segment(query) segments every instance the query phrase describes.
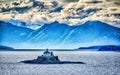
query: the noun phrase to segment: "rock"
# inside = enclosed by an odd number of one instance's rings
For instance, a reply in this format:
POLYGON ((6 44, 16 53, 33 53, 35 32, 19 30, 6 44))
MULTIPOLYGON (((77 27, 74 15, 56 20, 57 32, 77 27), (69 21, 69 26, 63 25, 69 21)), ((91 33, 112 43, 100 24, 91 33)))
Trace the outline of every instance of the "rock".
POLYGON ((37 57, 37 59, 29 60, 23 61, 21 62, 28 63, 41 64, 52 64, 61 63, 58 57, 59 56, 54 56, 54 54, 53 53, 48 51, 48 49, 46 49, 46 50, 43 54, 43 55, 37 57))
POLYGON ((82 62, 78 62, 64 61, 60 61, 58 57, 59 56, 54 56, 54 54, 53 53, 48 51, 48 49, 46 49, 46 50, 43 54, 43 55, 37 57, 37 59, 30 60, 20 61, 24 63, 35 64, 86 64, 82 62))

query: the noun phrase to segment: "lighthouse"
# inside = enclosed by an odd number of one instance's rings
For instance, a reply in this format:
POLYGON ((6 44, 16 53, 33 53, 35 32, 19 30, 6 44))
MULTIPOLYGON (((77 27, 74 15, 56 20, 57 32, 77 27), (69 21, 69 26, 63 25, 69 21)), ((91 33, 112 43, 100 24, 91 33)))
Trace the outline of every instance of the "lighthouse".
POLYGON ((54 56, 53 53, 54 52, 50 52, 48 51, 50 50, 46 49, 42 56, 48 57, 53 56, 54 56))

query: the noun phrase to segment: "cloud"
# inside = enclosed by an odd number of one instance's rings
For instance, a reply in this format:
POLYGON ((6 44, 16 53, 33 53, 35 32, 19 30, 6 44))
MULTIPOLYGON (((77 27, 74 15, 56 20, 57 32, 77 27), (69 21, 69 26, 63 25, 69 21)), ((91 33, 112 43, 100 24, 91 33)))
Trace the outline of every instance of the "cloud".
POLYGON ((7 20, 11 19, 16 20, 20 20, 28 22, 36 23, 37 22, 49 23, 50 22, 56 21, 56 20, 62 23, 66 23, 70 25, 77 25, 85 22, 89 20, 99 20, 110 24, 117 27, 120 27, 120 2, 117 0, 66 0, 62 1, 54 0, 17 0, 19 1, 14 1, 9 4, 4 4, 0 5, 0 20, 7 20), (67 2, 64 2, 65 1, 67 2))
POLYGON ((100 3, 106 1, 104 0, 79 0, 80 2, 89 3, 100 3))
POLYGON ((63 2, 69 2, 67 3, 72 2, 78 2, 80 0, 63 0, 63 2))

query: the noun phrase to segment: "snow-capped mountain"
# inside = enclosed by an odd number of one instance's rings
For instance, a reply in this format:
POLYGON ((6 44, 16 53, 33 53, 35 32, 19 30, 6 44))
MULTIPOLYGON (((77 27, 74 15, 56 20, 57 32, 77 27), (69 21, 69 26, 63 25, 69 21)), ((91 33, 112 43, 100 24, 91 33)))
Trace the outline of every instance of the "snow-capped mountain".
POLYGON ((23 27, 35 30, 36 29, 40 28, 43 24, 44 26, 43 22, 34 22, 36 23, 27 22, 19 20, 14 20, 10 19, 12 20, 3 20, 3 21, 11 24, 16 26, 23 27))
POLYGON ((68 26, 70 25, 60 23, 56 21, 52 23, 48 24, 46 24, 38 29, 37 30, 33 30, 26 28, 12 25, 11 23, 7 23, 7 22, 0 21, 0 30, 1 40, 1 44, 4 45, 7 43, 7 46, 10 46, 14 48, 18 48, 17 46, 21 46, 19 48, 58 48, 56 49, 62 48, 66 48, 68 49, 72 48, 77 48, 85 46, 103 45, 120 45, 120 28, 118 28, 114 27, 102 22, 98 21, 88 21, 85 23, 81 25, 75 26, 68 26), (15 44, 16 45, 11 45, 11 44, 15 44))

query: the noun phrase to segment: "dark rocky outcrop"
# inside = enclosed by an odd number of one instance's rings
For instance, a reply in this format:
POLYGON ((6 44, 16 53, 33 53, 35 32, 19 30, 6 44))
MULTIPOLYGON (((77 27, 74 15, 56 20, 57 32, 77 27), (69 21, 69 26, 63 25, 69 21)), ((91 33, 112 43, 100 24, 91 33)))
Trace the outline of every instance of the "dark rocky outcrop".
POLYGON ((22 63, 33 64, 86 64, 82 62, 78 62, 64 61, 60 61, 58 57, 59 56, 54 56, 52 52, 50 52, 47 50, 46 50, 43 55, 37 57, 37 59, 29 60, 21 61, 22 63))

